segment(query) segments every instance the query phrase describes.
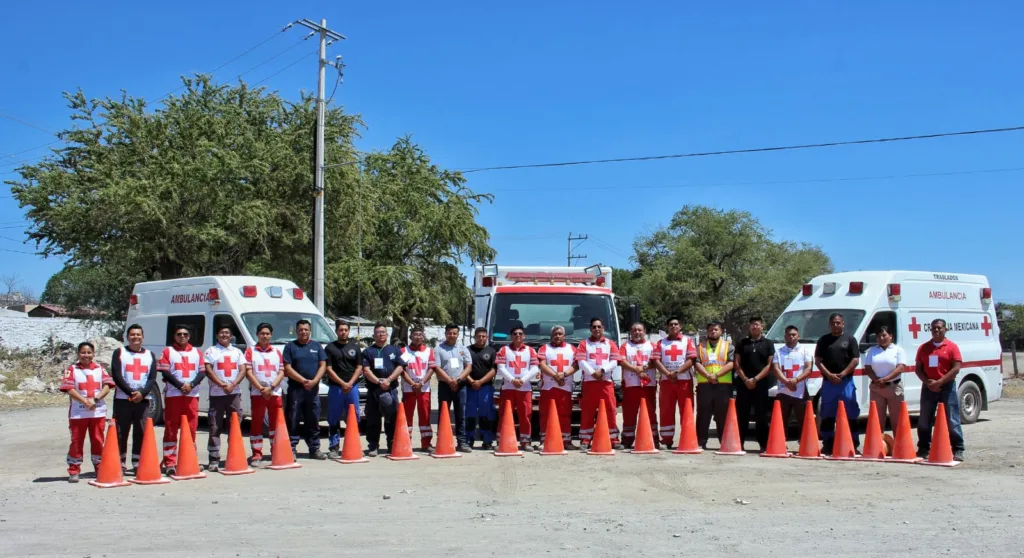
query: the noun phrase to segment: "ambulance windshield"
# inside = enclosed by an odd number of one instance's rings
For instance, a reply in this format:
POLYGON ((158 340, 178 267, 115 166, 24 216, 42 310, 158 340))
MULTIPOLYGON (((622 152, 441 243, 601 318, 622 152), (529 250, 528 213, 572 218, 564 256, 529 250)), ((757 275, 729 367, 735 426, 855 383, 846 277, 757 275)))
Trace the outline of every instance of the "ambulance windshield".
POLYGON ((533 343, 550 340, 552 326, 559 325, 565 328, 568 342, 578 342, 589 337, 589 324, 592 317, 601 318, 605 327, 605 337, 617 340, 618 328, 612 296, 595 294, 559 293, 497 293, 492 303, 490 327, 492 341, 503 343, 510 341, 509 333, 512 327, 519 326, 525 328, 526 342, 533 343))
POLYGON ((773 325, 766 335, 768 339, 776 343, 785 343, 784 329, 791 325, 797 327, 800 333, 800 342, 816 343, 820 337, 830 333, 829 316, 837 312, 843 315, 845 322, 845 332, 853 336, 865 316, 865 311, 852 309, 810 309, 785 312, 773 325))
POLYGON ((269 323, 273 328, 273 336, 270 344, 285 344, 296 339, 296 323, 302 319, 310 320, 312 326, 311 339, 326 345, 336 338, 333 329, 326 319, 319 315, 299 312, 254 312, 242 314, 242 319, 246 328, 253 339, 257 340, 257 333, 256 329, 260 323, 269 323))

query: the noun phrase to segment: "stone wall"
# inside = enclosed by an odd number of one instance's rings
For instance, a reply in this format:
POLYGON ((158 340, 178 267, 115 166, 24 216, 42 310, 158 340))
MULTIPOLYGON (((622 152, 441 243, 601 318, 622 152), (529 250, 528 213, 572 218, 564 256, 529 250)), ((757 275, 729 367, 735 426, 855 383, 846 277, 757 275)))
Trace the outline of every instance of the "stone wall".
POLYGON ((11 350, 26 350, 43 348, 54 343, 64 342, 74 344, 106 334, 110 326, 102 322, 63 318, 0 317, 0 348, 11 350))

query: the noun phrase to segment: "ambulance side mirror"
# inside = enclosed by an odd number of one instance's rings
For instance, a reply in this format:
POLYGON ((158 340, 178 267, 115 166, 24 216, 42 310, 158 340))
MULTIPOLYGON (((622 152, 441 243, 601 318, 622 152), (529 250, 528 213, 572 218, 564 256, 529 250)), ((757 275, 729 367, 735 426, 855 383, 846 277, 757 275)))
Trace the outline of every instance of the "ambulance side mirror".
POLYGON ((870 343, 861 342, 860 344, 859 342, 859 349, 862 354, 866 353, 868 350, 874 346, 874 344, 870 343))

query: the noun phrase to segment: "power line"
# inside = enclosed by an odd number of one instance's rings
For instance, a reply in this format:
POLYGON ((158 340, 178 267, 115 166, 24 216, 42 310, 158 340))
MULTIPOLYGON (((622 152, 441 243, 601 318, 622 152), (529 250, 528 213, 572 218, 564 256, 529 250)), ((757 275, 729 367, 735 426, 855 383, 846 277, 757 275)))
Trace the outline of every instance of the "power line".
POLYGON ((269 75, 262 79, 252 84, 252 88, 259 85, 278 75, 301 62, 310 57, 310 55, 318 53, 318 50, 314 50, 305 55, 286 66, 274 73, 269 75))
POLYGON ((32 252, 23 251, 0 248, 0 251, 14 253, 32 255, 37 255, 36 253, 32 252))
POLYGON ((2 117, 12 121, 23 125, 29 127, 48 133, 56 133, 51 130, 46 128, 21 119, 9 114, 0 112, 0 117, 2 117))
POLYGON ((485 167, 462 170, 462 174, 487 171, 558 167, 597 164, 675 159, 740 154, 813 149, 831 147, 899 142, 951 137, 1024 131, 1024 126, 1008 127, 905 136, 852 140, 753 148, 674 154, 587 160, 485 167))
POLYGON ((610 244, 595 237, 591 236, 590 240, 594 241, 598 246, 603 248, 607 251, 624 258, 628 259, 633 257, 610 244))

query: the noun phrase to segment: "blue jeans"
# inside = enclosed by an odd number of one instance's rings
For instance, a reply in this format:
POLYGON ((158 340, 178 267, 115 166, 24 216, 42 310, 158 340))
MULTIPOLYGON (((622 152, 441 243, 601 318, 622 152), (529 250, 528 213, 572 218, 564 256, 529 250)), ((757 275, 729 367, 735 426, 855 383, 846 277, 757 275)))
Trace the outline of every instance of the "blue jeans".
POLYGON ((441 402, 449 402, 449 409, 454 408, 454 427, 457 444, 460 446, 466 444, 466 421, 465 410, 467 402, 467 390, 471 389, 465 384, 460 384, 457 390, 453 392, 447 384, 443 383, 438 383, 438 392, 439 413, 441 402))
POLYGON ((965 449, 961 423, 958 391, 955 380, 943 386, 939 392, 933 392, 922 385, 920 399, 920 413, 918 425, 919 451, 928 452, 931 444, 932 430, 938 405, 940 402, 945 404, 946 419, 950 437, 951 448, 955 452, 961 452, 965 449))
POLYGON ((310 453, 314 453, 320 449, 319 431, 320 403, 318 385, 308 391, 299 386, 290 386, 287 392, 287 425, 293 452, 296 451, 300 438, 305 440, 310 453))
POLYGON ((855 449, 859 448, 859 434, 856 430, 856 421, 859 416, 859 407, 853 375, 843 378, 839 385, 834 385, 826 380, 822 384, 820 391, 820 402, 819 415, 821 419, 821 431, 824 453, 832 454, 835 425, 839 402, 843 401, 850 427, 855 449))
MULTIPOLYGON (((340 449, 341 435, 341 422, 343 418, 347 420, 349 405, 354 405, 357 423, 361 418, 358 384, 354 386, 346 395, 340 386, 331 383, 328 387, 328 399, 327 418, 329 433, 329 450, 336 450, 340 449)), ((350 426, 346 423, 346 429, 350 426)))
POLYGON ((466 387, 466 418, 467 442, 471 444, 476 438, 476 431, 479 426, 482 441, 486 443, 492 443, 494 439, 493 429, 495 418, 495 412, 493 404, 494 390, 493 384, 489 383, 476 390, 471 387, 466 387))

